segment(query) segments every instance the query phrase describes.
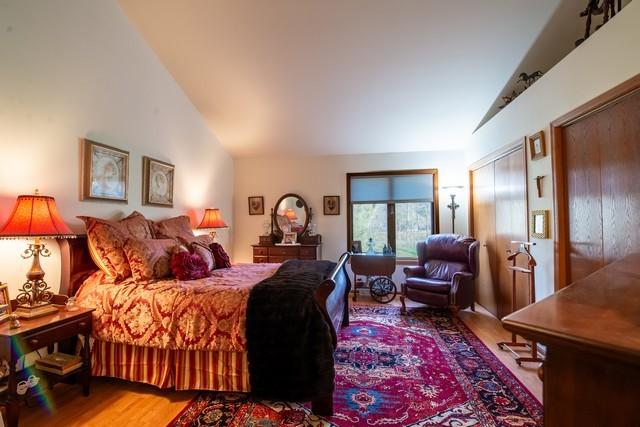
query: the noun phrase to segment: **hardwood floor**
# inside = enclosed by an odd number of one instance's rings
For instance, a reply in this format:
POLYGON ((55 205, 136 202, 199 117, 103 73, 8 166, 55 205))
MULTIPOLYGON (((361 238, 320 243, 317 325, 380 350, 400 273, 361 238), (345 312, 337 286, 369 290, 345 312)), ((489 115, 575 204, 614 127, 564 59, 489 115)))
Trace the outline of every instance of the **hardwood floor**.
MULTIPOLYGON (((55 386, 51 399, 53 408, 50 413, 43 404, 33 408, 21 407, 20 426, 23 426, 111 426, 162 427, 172 420, 197 392, 180 392, 158 389, 152 386, 105 378, 93 378, 91 395, 86 398, 82 396, 80 387, 62 384, 55 386)), ((487 311, 477 306, 477 312, 465 311, 460 312, 460 317, 465 323, 540 401, 542 393, 542 384, 537 375, 537 364, 521 368, 517 366, 510 354, 499 350, 495 343, 508 339, 511 335, 502 328, 500 322, 487 311)), ((370 297, 360 294, 358 304, 371 304, 370 297)), ((410 302, 409 307, 420 305, 410 302)), ((399 305, 397 298, 393 303, 399 305)))

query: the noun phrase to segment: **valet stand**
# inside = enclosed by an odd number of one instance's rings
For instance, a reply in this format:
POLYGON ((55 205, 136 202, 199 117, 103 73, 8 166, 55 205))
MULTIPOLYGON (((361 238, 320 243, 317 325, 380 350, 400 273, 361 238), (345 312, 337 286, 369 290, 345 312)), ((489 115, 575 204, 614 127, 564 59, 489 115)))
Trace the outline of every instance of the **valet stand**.
MULTIPOLYGON (((537 264, 530 252, 530 247, 536 243, 517 241, 510 242, 518 245, 518 249, 509 255, 507 260, 511 261, 512 265, 506 268, 512 272, 512 287, 511 306, 512 312, 516 312, 516 301, 517 279, 517 274, 524 274, 528 276, 529 298, 528 304, 535 303, 535 267, 537 264), (518 261, 523 258, 526 259, 526 267, 521 267, 517 265, 518 261)), ((516 362, 520 367, 523 362, 536 362, 540 363, 544 361, 538 354, 537 343, 534 341, 529 342, 525 341, 519 342, 515 333, 512 333, 511 342, 500 342, 497 344, 500 349, 510 351, 515 357, 516 362), (523 357, 515 350, 516 348, 521 351, 530 352, 531 357, 523 357)))

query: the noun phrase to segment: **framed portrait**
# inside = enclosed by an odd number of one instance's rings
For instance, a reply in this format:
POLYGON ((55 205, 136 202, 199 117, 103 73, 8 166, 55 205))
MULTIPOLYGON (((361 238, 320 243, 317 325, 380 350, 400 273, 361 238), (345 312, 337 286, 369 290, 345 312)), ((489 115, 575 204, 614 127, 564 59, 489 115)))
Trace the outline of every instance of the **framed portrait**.
POLYGON ((8 288, 8 285, 4 283, 0 283, 0 323, 4 322, 4 321, 8 320, 12 312, 8 288))
POLYGON ((547 239, 549 236, 549 224, 548 226, 549 210, 536 210, 531 212, 531 237, 536 238, 543 239, 547 239))
POLYGON ((289 245, 295 245, 297 242, 297 233, 295 232, 284 232, 283 235, 282 244, 289 245))
POLYGON ((167 207, 173 207, 173 194, 175 166, 171 164, 154 159, 149 157, 143 156, 143 204, 148 205, 153 205, 167 207))
POLYGON ((324 215, 340 215, 340 196, 324 196, 323 201, 323 209, 324 215))
POLYGON ((82 139, 82 183, 81 200, 91 199, 106 200, 124 202, 128 202, 128 182, 129 152, 112 147, 87 139, 82 139))
POLYGON ((544 135, 544 131, 540 131, 540 132, 528 137, 529 143, 529 149, 531 160, 537 160, 542 158, 546 156, 546 149, 544 135))
POLYGON ((264 215, 264 196, 249 196, 248 199, 249 215, 264 215))
POLYGON ((354 240, 352 243, 351 247, 351 251, 354 253, 358 253, 356 254, 362 253, 362 245, 360 240, 354 240))

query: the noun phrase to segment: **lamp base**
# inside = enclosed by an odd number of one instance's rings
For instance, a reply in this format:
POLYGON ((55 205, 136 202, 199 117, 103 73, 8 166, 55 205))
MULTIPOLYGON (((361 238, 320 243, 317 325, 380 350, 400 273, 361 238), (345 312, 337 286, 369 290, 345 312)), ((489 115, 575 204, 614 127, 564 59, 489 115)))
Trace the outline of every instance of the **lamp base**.
POLYGON ((45 303, 34 306, 18 306, 14 312, 17 315, 22 319, 31 319, 40 317, 55 313, 59 311, 57 308, 49 303, 45 303))

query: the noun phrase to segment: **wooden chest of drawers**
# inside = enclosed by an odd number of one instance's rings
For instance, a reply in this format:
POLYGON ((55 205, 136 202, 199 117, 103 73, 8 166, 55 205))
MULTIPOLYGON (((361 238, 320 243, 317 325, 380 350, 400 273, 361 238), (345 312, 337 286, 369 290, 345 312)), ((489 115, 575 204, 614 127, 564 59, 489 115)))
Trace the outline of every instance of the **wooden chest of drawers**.
POLYGON ((286 260, 291 259, 316 260, 320 258, 320 244, 305 244, 288 246, 262 245, 256 244, 258 245, 252 245, 253 249, 253 263, 280 263, 286 260))

